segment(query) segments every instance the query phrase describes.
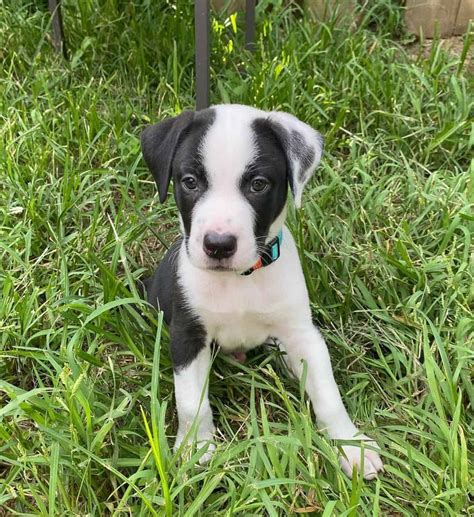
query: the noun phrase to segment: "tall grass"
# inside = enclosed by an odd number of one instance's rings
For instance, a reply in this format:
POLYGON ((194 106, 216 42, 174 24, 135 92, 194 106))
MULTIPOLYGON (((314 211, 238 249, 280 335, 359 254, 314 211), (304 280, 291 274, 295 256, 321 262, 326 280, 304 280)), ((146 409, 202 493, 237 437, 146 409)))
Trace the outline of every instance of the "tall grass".
POLYGON ((315 318, 329 343, 336 376, 349 411, 359 425, 382 445, 386 473, 374 483, 342 475, 333 443, 317 432, 308 402, 298 382, 283 373, 277 350, 258 349, 244 366, 217 356, 210 381, 210 396, 218 429, 218 450, 207 468, 198 466, 199 451, 177 458, 169 448, 176 430, 168 336, 160 318, 140 302, 134 281, 154 266, 177 234, 176 211, 171 197, 163 207, 155 200, 153 183, 140 157, 139 133, 146 124, 194 105, 193 7, 191 2, 92 0, 85 2, 65 1, 63 7, 70 59, 66 62, 51 50, 50 19, 44 5, 25 1, 0 3, 1 108, 0 187, 0 514, 99 515, 281 515, 307 512, 319 515, 472 515, 473 440, 472 195, 473 96, 469 33, 461 56, 446 53, 441 41, 434 41, 429 55, 407 55, 400 8, 387 0, 368 3, 355 31, 329 21, 314 24, 296 10, 265 0, 258 3, 258 40, 255 55, 243 52, 243 16, 213 15, 212 102, 236 102, 289 111, 318 128, 326 137, 326 157, 306 193, 301 212, 290 211, 289 223, 298 242, 315 318), (143 316, 133 308, 141 304, 143 316))

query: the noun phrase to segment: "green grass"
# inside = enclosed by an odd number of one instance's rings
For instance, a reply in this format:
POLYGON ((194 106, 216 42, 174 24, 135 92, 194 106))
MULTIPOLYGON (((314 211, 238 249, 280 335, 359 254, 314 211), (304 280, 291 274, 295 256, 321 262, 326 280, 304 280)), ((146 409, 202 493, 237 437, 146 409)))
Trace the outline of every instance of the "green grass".
POLYGON ((48 11, 26 1, 0 2, 0 257, 0 514, 28 515, 280 515, 311 512, 315 515, 473 515, 473 348, 472 285, 473 181, 472 146, 474 141, 472 79, 464 58, 472 51, 467 34, 462 56, 449 55, 436 40, 429 55, 406 55, 401 10, 388 0, 373 2, 363 10, 359 28, 353 32, 330 23, 312 23, 281 7, 281 2, 259 1, 257 50, 253 57, 242 52, 242 16, 237 17, 238 33, 224 14, 213 19, 212 102, 236 102, 292 112, 326 135, 326 155, 305 196, 302 211, 290 211, 289 222, 299 244, 315 318, 328 341, 335 370, 348 410, 359 426, 381 444, 386 473, 375 482, 346 478, 339 468, 334 444, 316 430, 309 405, 298 382, 283 374, 277 351, 257 350, 244 366, 217 356, 210 381, 210 397, 219 431, 217 454, 205 469, 197 466, 199 451, 180 460, 170 449, 176 428, 168 336, 157 315, 146 309, 143 317, 134 312, 136 279, 153 268, 177 233, 176 211, 171 198, 161 207, 139 151, 139 134, 145 124, 194 106, 192 2, 94 0, 63 3, 70 60, 66 63, 51 50, 48 11))

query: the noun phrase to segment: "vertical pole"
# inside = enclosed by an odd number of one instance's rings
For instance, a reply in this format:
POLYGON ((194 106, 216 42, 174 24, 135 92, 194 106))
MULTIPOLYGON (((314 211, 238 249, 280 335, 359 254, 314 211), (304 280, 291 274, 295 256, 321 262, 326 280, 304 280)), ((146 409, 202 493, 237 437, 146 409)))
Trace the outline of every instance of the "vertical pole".
POLYGON ((255 12, 256 0, 246 0, 246 11, 245 16, 246 20, 245 35, 245 45, 246 49, 250 51, 254 51, 255 47, 255 12))
POLYGON ((206 109, 209 105, 209 87, 210 61, 209 57, 210 49, 209 41, 210 41, 210 4, 209 0, 195 0, 195 56, 196 78, 196 110, 206 109))
POLYGON ((55 49, 58 53, 62 53, 64 57, 67 57, 67 52, 66 45, 64 39, 64 35, 61 12, 60 0, 48 0, 48 5, 52 18, 53 40, 53 44, 55 49))

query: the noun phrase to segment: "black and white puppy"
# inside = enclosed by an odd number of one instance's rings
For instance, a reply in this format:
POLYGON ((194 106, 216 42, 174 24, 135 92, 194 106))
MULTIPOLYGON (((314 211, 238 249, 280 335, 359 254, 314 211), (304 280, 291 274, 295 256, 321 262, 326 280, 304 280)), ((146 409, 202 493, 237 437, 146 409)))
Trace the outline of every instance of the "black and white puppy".
POLYGON ((203 442, 209 447, 203 459, 208 460, 215 446, 211 443, 215 429, 208 397, 207 383, 211 358, 211 343, 215 341, 224 352, 242 353, 274 337, 279 343, 291 370, 299 377, 303 371, 303 360, 307 363, 306 389, 312 403, 319 425, 334 439, 363 440, 372 448, 361 450, 359 443, 344 446, 340 462, 344 471, 350 476, 353 468, 362 469, 367 480, 375 477, 382 468, 382 462, 370 439, 360 434, 346 412, 334 378, 326 344, 312 321, 307 291, 295 243, 288 229, 284 226, 289 185, 297 207, 301 205, 302 191, 320 160, 322 152, 322 136, 289 113, 267 112, 241 105, 219 105, 199 112, 187 112, 147 128, 142 135, 142 152, 158 186, 160 201, 164 203, 171 178, 174 183, 174 193, 180 216, 183 237, 170 249, 152 278, 145 282, 148 301, 163 310, 165 321, 169 325, 179 426, 175 447, 193 438, 189 431, 192 425, 198 442, 203 442))

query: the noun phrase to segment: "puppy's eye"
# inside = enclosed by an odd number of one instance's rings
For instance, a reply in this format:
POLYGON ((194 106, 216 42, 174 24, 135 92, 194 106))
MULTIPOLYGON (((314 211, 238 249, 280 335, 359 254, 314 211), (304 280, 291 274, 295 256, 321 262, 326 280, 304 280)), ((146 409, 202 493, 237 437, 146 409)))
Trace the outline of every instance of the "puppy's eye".
POLYGON ((252 179, 250 191, 256 193, 261 193, 267 190, 269 186, 269 183, 265 178, 259 177, 252 179))
POLYGON ((183 185, 187 190, 192 191, 197 189, 198 187, 197 181, 195 177, 191 176, 185 176, 181 181, 183 185))

